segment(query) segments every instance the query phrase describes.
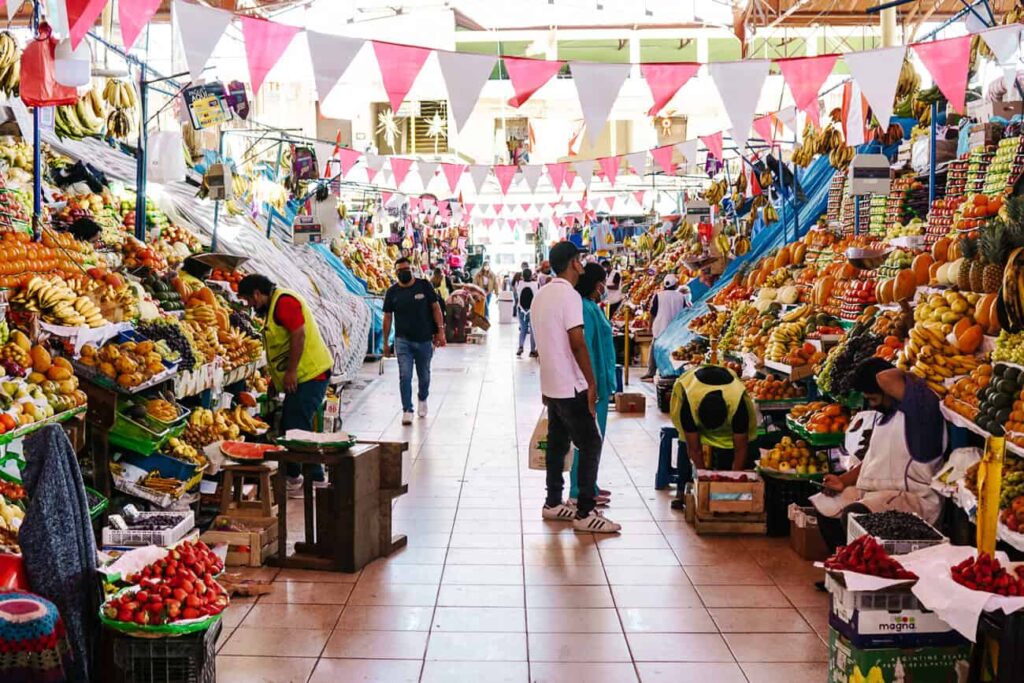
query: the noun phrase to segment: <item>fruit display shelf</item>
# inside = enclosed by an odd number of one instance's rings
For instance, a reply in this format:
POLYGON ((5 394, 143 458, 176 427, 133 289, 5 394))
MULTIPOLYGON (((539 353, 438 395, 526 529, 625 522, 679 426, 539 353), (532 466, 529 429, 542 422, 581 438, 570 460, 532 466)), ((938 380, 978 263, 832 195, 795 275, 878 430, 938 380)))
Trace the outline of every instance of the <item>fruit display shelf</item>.
POLYGON ((755 471, 764 478, 769 477, 782 480, 799 481, 820 481, 826 476, 827 472, 809 473, 798 473, 794 471, 786 471, 770 468, 761 467, 759 459, 755 463, 755 471))
MULTIPOLYGON (((764 361, 763 367, 782 377, 791 381, 798 381, 813 376, 813 369, 811 365, 793 366, 781 362, 768 360, 764 361)), ((805 398, 799 402, 806 402, 805 398)))
POLYGON ((806 403, 808 399, 806 396, 796 398, 786 399, 760 400, 754 399, 754 403, 761 412, 788 412, 794 407, 806 403))
POLYGON ((15 441, 25 437, 37 431, 44 426, 51 424, 55 424, 65 422, 85 412, 87 408, 86 406, 80 406, 69 410, 58 413, 48 418, 22 426, 0 435, 0 446, 6 446, 15 441))
POLYGON ((949 199, 961 197, 965 194, 966 189, 969 158, 962 158, 956 160, 950 161, 947 167, 947 175, 946 198, 949 199))
POLYGON ((191 509, 182 511, 169 513, 161 512, 138 512, 136 524, 129 524, 128 529, 120 529, 104 526, 102 533, 102 545, 107 546, 144 546, 149 545, 170 546, 181 540, 195 526, 194 513, 191 509), (175 518, 156 528, 141 528, 147 521, 160 520, 169 517, 175 518))
POLYGON ((823 448, 832 448, 841 446, 845 440, 845 432, 832 432, 828 433, 812 432, 807 431, 804 426, 787 416, 786 421, 787 428, 792 432, 812 446, 823 448))

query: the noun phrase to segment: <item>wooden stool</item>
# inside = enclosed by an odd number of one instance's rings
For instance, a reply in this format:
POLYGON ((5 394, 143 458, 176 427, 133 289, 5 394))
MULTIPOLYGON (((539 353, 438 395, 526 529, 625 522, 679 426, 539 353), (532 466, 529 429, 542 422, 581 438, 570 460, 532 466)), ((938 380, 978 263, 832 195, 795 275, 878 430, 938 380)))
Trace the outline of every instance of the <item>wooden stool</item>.
POLYGON ((219 515, 228 515, 256 517, 277 517, 278 507, 274 498, 271 476, 277 468, 263 464, 252 465, 229 465, 222 467, 221 497, 219 515), (243 486, 246 479, 251 480, 255 479, 257 487, 255 500, 243 500, 243 486))

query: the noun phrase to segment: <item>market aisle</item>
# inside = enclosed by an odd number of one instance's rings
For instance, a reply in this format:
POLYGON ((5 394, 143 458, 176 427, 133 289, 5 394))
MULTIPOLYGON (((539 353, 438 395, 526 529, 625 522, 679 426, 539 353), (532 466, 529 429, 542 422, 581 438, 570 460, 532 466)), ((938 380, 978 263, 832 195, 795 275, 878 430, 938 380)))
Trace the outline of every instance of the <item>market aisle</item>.
POLYGON ((263 569, 258 572, 276 577, 276 592, 256 600, 236 600, 227 611, 218 664, 220 683, 253 683, 260 681, 502 682, 596 680, 604 683, 681 681, 821 683, 826 676, 827 597, 813 589, 816 571, 788 549, 787 539, 699 538, 669 505, 669 493, 653 491, 658 431, 667 421, 650 399, 646 418, 611 417, 599 483, 615 493, 607 515, 624 526, 621 536, 596 538, 538 518, 543 499, 543 473, 526 470, 524 450, 541 408, 537 362, 514 357, 514 326, 494 325, 486 346, 452 345, 435 356, 430 418, 401 427, 396 363, 388 360, 381 378, 375 365, 366 367, 367 388, 356 392, 344 421, 357 435, 409 440, 412 463, 407 463, 410 491, 396 506, 396 527, 409 536, 409 547, 355 575, 263 569))

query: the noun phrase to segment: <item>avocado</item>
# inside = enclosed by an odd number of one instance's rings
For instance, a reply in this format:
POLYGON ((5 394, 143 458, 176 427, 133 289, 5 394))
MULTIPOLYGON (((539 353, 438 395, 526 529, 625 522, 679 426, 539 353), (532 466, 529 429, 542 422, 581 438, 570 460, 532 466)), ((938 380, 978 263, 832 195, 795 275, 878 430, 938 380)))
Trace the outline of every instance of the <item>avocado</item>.
POLYGON ((1007 408, 1011 406, 1013 402, 1013 396, 1008 394, 998 393, 991 399, 991 404, 997 408, 1007 408))
POLYGON ((1005 378, 998 381, 995 385, 997 390, 1000 394, 1013 395, 1019 391, 1019 388, 1016 382, 1007 378, 1005 378))
POLYGON ((995 416, 995 421, 1001 424, 1005 424, 1008 420, 1010 415, 1011 409, 1008 407, 1000 409, 995 416))
POLYGON ((1005 368, 1003 375, 1004 379, 1019 383, 1021 378, 1021 374, 1020 369, 1010 366, 1004 366, 1005 368))
POLYGON ((1000 364, 996 364, 993 368, 993 373, 992 373, 994 377, 1002 378, 1006 370, 1008 369, 1006 365, 1000 364))

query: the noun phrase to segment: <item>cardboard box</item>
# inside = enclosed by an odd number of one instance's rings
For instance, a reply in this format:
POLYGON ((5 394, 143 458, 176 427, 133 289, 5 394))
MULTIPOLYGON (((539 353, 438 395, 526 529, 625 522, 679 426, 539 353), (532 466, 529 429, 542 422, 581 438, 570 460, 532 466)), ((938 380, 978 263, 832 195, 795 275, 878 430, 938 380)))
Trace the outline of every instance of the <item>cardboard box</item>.
POLYGON ((646 399, 643 394, 635 393, 619 393, 615 395, 615 405, 617 413, 628 414, 644 415, 646 408, 646 399))
POLYGON ((1024 101, 991 102, 986 100, 976 100, 968 104, 968 115, 976 120, 980 123, 987 123, 994 118, 1000 118, 1008 121, 1015 116, 1024 114, 1024 101))
POLYGON ((1004 126, 990 123, 984 123, 972 126, 969 139, 969 148, 972 149, 982 146, 996 146, 1002 137, 1004 126))
POLYGON ((881 673, 879 680, 888 681, 904 680, 916 683, 945 683, 966 681, 971 652, 971 643, 942 647, 895 648, 861 649, 856 647, 840 634, 830 627, 829 636, 829 663, 827 683, 848 683, 852 680, 864 680, 875 666, 881 673), (856 676, 855 669, 864 677, 856 676))
POLYGON ((221 531, 211 530, 204 533, 201 538, 207 545, 228 544, 228 552, 225 562, 226 566, 243 566, 258 567, 264 565, 267 558, 278 553, 278 521, 276 517, 237 517, 217 516, 211 528, 215 528, 220 521, 225 520, 244 530, 240 531, 221 531))
POLYGON ((703 517, 718 513, 731 514, 760 514, 764 512, 764 483, 760 478, 752 479, 728 479, 729 475, 748 473, 716 472, 700 470, 696 486, 697 516, 703 517), (701 476, 723 476, 726 479, 715 481, 702 480, 701 476))
POLYGON ((804 559, 813 562, 825 560, 830 554, 820 531, 813 507, 803 507, 791 504, 789 508, 790 530, 790 544, 793 550, 804 559))

